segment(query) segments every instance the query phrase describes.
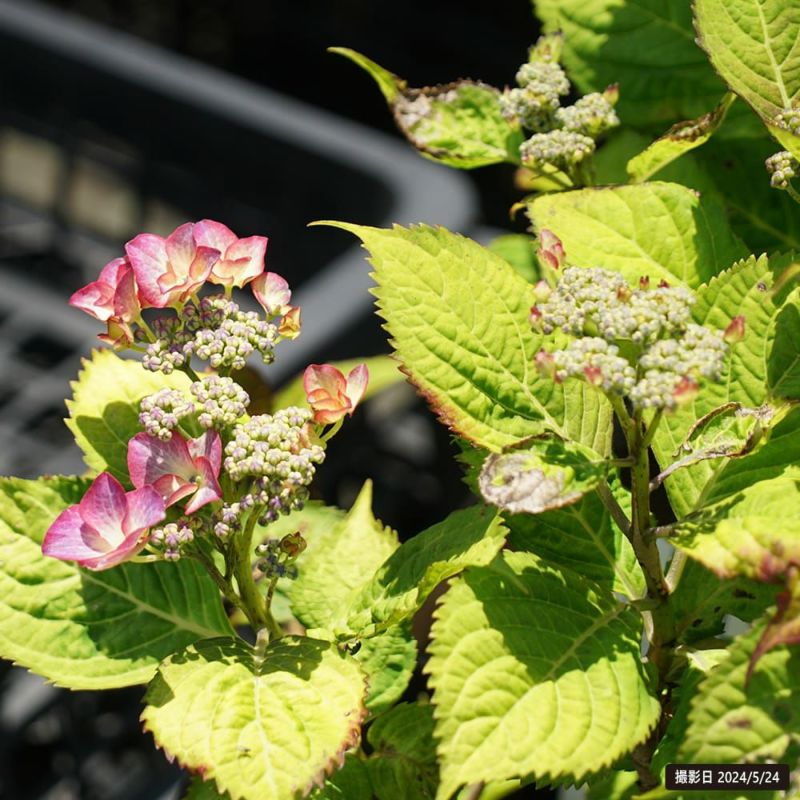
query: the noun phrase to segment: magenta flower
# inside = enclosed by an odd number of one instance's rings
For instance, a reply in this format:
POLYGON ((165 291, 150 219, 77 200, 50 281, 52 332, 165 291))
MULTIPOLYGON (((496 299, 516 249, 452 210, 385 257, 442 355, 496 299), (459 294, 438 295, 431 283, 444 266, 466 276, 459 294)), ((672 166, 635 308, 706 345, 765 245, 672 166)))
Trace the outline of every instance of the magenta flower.
POLYGON ((217 431, 208 431, 197 438, 187 440, 175 432, 167 442, 145 433, 138 434, 129 441, 127 459, 131 480, 136 488, 151 485, 163 499, 167 507, 190 495, 191 499, 184 508, 189 515, 208 503, 222 498, 222 492, 218 480, 222 457, 222 444, 217 431))
POLYGON ((316 365, 312 364, 304 371, 304 387, 308 402, 314 412, 314 421, 323 424, 338 422, 346 414, 351 415, 363 397, 366 390, 369 377, 367 365, 362 363, 351 370, 346 379, 340 371, 330 364, 316 365))
POLYGON ((46 532, 42 546, 43 555, 67 561, 75 561, 80 565, 92 570, 107 569, 132 558, 143 548, 147 541, 146 530, 165 518, 165 502, 152 487, 146 486, 126 493, 120 483, 111 474, 104 472, 96 478, 78 505, 70 506, 61 513, 46 532))
POLYGON ((115 346, 125 346, 133 341, 133 333, 130 324, 140 316, 141 309, 133 270, 127 258, 117 258, 107 264, 101 271, 98 279, 75 292, 70 299, 70 304, 84 311, 99 320, 108 323, 108 333, 99 335, 101 339, 115 346))
POLYGON ((290 309, 291 291, 286 280, 276 273, 264 272, 252 282, 251 287, 254 295, 269 317, 286 314, 290 309))
POLYGON ((125 245, 126 253, 134 271, 142 307, 152 307, 161 308, 184 302, 208 280, 214 266, 220 258, 221 252, 214 248, 197 245, 193 236, 194 224, 187 223, 180 226, 166 238, 146 233, 139 235, 125 245))
POLYGON ((213 283, 240 288, 252 281, 264 272, 264 261, 268 238, 261 236, 253 236, 240 239, 224 224, 210 220, 202 220, 195 224, 193 233, 195 242, 198 246, 208 247, 218 251, 222 255, 214 265, 208 280, 213 283))

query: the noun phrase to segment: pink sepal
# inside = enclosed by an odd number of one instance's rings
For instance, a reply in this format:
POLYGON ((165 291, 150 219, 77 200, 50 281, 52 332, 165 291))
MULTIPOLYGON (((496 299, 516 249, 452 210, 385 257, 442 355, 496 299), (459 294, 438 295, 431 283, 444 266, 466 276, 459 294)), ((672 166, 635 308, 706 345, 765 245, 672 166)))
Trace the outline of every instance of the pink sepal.
POLYGON ((350 371, 347 378, 337 369, 331 365, 311 365, 304 371, 304 387, 308 402, 314 412, 314 421, 323 424, 330 424, 336 422, 346 414, 351 415, 363 397, 368 383, 368 370, 365 364, 359 365, 350 371))
POLYGON ((144 547, 148 528, 164 519, 165 511, 163 500, 156 491, 148 487, 126 493, 119 482, 108 473, 100 473, 79 504, 66 508, 56 519, 45 534, 42 549, 44 555, 63 560, 75 561, 82 566, 94 570, 106 569, 128 560, 144 547))
POLYGON ((287 282, 282 276, 272 272, 264 272, 254 279, 251 286, 254 295, 269 317, 286 314, 290 310, 291 291, 287 282))

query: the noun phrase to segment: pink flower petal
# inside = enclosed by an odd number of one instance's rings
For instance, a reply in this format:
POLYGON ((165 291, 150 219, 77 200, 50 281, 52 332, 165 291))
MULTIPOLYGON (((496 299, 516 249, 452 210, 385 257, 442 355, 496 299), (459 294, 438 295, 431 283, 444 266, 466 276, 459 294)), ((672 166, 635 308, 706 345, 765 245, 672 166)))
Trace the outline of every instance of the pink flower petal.
POLYGON ((69 304, 89 314, 99 320, 105 322, 113 315, 114 291, 113 287, 99 280, 91 283, 73 293, 69 300, 69 304))
POLYGON ((345 396, 346 386, 346 379, 340 371, 331 365, 327 364, 311 364, 305 369, 303 384, 307 395, 319 390, 323 390, 333 398, 339 398, 345 396))
POLYGON ((165 246, 168 260, 173 271, 180 276, 187 276, 194 260, 197 247, 193 235, 194 224, 190 223, 185 223, 173 231, 165 240, 165 246))
POLYGON ((82 563, 87 560, 92 560, 111 549, 111 545, 99 535, 97 531, 83 520, 78 505, 74 505, 61 512, 46 532, 42 545, 42 551, 44 555, 62 560, 76 561, 82 563))
POLYGON ((210 430, 200 436, 187 442, 187 446, 191 457, 195 460, 201 457, 205 457, 211 466, 215 476, 218 476, 221 468, 222 458, 222 442, 219 435, 216 431, 210 430))
POLYGON ((194 239, 197 245, 204 246, 215 249, 220 252, 224 256, 229 247, 238 241, 237 237, 226 225, 212 220, 204 219, 194 225, 194 239))
POLYGON ((185 439, 175 432, 169 441, 163 441, 146 433, 139 433, 128 442, 127 462, 131 480, 136 488, 155 483, 158 479, 166 475, 174 475, 190 481, 195 471, 193 461, 185 439))
POLYGON ((186 505, 185 510, 187 514, 193 513, 200 508, 208 503, 221 499, 222 495, 222 491, 212 466, 207 458, 203 457, 196 458, 195 464, 201 479, 197 486, 197 490, 190 502, 186 505))
POLYGON ((157 235, 145 233, 137 236, 125 245, 125 250, 134 272, 139 292, 139 297, 142 307, 153 307, 162 308, 169 305, 169 298, 165 297, 158 285, 158 279, 167 272, 168 260, 165 240, 157 235))
POLYGON ((351 415, 363 397, 367 387, 369 378, 369 373, 366 364, 360 364, 350 371, 347 378, 346 394, 350 401, 351 407, 349 412, 351 415))
POLYGON ((96 478, 78 505, 81 518, 113 547, 119 544, 124 539, 123 524, 127 509, 126 496, 122 485, 110 473, 104 472, 96 478))
POLYGON ((133 270, 127 261, 119 269, 116 276, 114 298, 114 315, 119 321, 129 323, 136 319, 139 315, 141 310, 137 292, 137 287, 133 270))
POLYGON ((152 486, 146 486, 127 493, 126 497, 127 503, 127 512, 122 526, 126 537, 149 528, 164 519, 166 513, 164 501, 158 492, 152 486))
POLYGON ((253 236, 240 239, 229 247, 220 261, 214 267, 210 281, 241 288, 264 272, 264 260, 268 238, 259 236, 253 236))
POLYGON ((87 559, 77 562, 82 566, 91 570, 97 571, 111 568, 128 560, 139 553, 147 543, 147 536, 144 530, 130 534, 114 549, 93 559, 87 559))
POLYGON ((283 314, 291 299, 291 291, 286 280, 276 273, 270 272, 260 273, 252 282, 251 287, 254 295, 269 316, 283 314))

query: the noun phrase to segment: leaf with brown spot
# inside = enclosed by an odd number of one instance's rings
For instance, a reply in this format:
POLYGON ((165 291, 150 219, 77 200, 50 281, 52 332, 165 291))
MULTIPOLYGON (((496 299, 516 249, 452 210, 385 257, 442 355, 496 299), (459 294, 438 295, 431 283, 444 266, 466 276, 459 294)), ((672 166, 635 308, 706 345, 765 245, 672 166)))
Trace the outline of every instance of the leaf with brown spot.
POLYGON ((733 92, 727 92, 714 109, 694 119, 677 123, 640 153, 633 157, 627 164, 627 171, 632 183, 644 182, 681 156, 706 143, 720 126, 735 98, 733 92))
POLYGON ((431 159, 458 168, 469 169, 502 162, 519 163, 519 147, 524 138, 519 126, 509 122, 500 114, 499 90, 480 81, 462 80, 432 87, 410 88, 405 81, 356 51, 337 47, 328 49, 351 60, 373 77, 388 103, 398 128, 422 155, 431 159))
POLYGON ((556 436, 548 434, 526 440, 499 454, 490 454, 484 463, 479 479, 481 493, 487 502, 512 513, 538 514, 575 503, 584 495, 595 488, 606 475, 608 468, 603 458, 589 449, 566 441, 556 436))

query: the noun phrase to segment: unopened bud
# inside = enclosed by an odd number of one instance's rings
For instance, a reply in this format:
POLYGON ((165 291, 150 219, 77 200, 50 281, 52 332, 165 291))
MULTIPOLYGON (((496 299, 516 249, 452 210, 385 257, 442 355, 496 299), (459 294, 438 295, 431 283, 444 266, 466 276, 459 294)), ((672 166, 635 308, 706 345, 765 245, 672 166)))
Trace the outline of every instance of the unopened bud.
POLYGON ((529 323, 534 330, 540 331, 542 328, 542 315, 541 310, 535 305, 531 307, 529 317, 529 323))
POLYGON ((664 279, 663 279, 659 282, 658 287, 661 288, 669 288, 670 284, 664 279))
POLYGON ((534 296, 537 302, 546 302, 552 293, 552 289, 545 280, 539 280, 534 287, 534 296))
POLYGON ((538 372, 544 377, 555 379, 556 375, 556 367, 554 357, 549 353, 543 349, 539 350, 534 358, 534 364, 538 372))
POLYGON ((299 336, 301 327, 300 318, 300 308, 296 306, 290 306, 288 310, 280 321, 278 330, 280 335, 287 339, 293 340, 299 336))
POLYGON ((618 102, 619 98, 619 83, 615 83, 610 85, 606 88, 602 94, 604 99, 613 106, 618 102))
POLYGON ((539 242, 540 246, 537 252, 540 261, 544 264, 555 270, 559 269, 565 263, 565 253, 561 239, 548 229, 542 229, 539 234, 539 242))
POLYGON ((726 328, 723 334, 723 340, 730 345, 735 344, 743 340, 745 333, 745 320, 744 316, 739 315, 734 317, 726 328))
POLYGON ((307 544, 302 535, 298 532, 294 532, 283 537, 280 542, 280 548, 282 552, 293 558, 296 557, 306 549, 307 544))
POLYGON ((624 303, 629 301, 632 296, 632 292, 630 288, 626 285, 622 286, 619 286, 616 291, 616 296, 619 301, 624 303))
POLYGON ((699 392, 699 386, 693 379, 684 376, 678 383, 673 391, 673 395, 676 405, 680 406, 690 403, 695 399, 699 392))
POLYGON ((649 289, 650 284, 650 280, 649 276, 641 276, 639 282, 639 286, 641 290, 645 290, 649 289))
POLYGON ((583 370, 585 376, 588 383, 594 386, 600 386, 603 382, 603 376, 602 371, 599 367, 593 366, 586 366, 583 370))

